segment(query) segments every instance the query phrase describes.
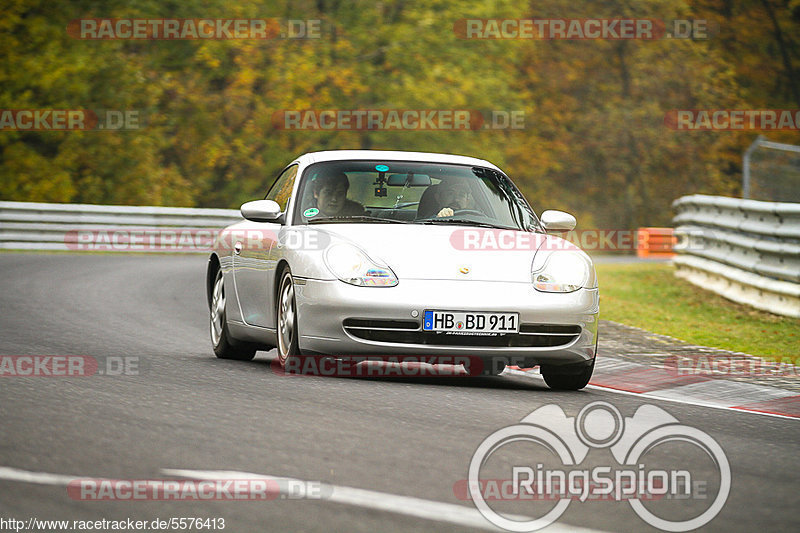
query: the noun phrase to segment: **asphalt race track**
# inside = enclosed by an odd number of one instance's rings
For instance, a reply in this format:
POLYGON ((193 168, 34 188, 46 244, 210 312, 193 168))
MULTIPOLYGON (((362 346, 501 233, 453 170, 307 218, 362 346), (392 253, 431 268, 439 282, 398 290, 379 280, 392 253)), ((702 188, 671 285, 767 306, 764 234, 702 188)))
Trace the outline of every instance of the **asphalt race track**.
MULTIPOLYGON (((137 358, 138 370, 130 375, 98 375, 83 377, 0 377, 0 518, 69 520, 168 519, 175 517, 225 518, 225 532, 274 531, 465 531, 491 527, 477 512, 472 501, 457 498, 453 485, 467 478, 471 457, 480 443, 494 431, 516 423, 539 407, 556 403, 571 417, 592 401, 607 401, 628 417, 644 404, 659 406, 683 424, 707 433, 722 447, 732 470, 730 494, 718 515, 702 528, 711 531, 800 531, 799 420, 651 400, 594 388, 570 393, 551 391, 539 378, 514 375, 475 379, 462 378, 368 379, 281 376, 270 365, 273 353, 260 352, 252 363, 217 360, 210 349, 204 284, 205 256, 96 255, 5 253, 0 255, 2 317, 0 321, 0 355, 76 355, 137 358), (328 497, 263 501, 85 501, 69 496, 66 486, 71 478, 135 479, 244 478, 243 473, 283 477, 320 483, 328 497)), ((574 501, 554 525, 553 530, 579 527, 607 531, 656 531, 634 513, 628 502, 574 501)), ((702 474, 708 463, 700 454, 671 454, 672 467, 702 474)), ((582 468, 608 464, 611 455, 591 452, 582 468)), ((503 502, 510 512, 534 517, 521 502, 503 502)), ((533 464, 536 460, 519 456, 520 464, 533 464)))

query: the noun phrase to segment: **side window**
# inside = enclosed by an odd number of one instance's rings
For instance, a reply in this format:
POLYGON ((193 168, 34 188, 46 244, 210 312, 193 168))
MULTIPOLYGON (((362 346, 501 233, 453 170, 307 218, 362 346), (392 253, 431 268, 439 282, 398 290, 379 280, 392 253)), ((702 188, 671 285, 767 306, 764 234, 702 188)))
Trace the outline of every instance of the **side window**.
POLYGON ((285 212, 289 200, 291 195, 298 169, 298 165, 293 165, 288 168, 276 179, 266 196, 265 199, 275 201, 279 204, 281 211, 285 212))

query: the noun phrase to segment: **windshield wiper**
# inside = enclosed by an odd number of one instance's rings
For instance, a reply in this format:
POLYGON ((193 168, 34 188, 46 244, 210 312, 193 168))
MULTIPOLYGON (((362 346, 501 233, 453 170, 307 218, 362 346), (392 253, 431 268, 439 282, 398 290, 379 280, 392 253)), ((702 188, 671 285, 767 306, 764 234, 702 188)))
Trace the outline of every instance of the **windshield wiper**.
POLYGON ((435 219, 430 219, 418 221, 419 224, 429 224, 433 225, 438 224, 445 224, 466 225, 490 228, 499 229, 511 229, 516 230, 519 228, 511 228, 504 226, 484 222, 480 222, 464 219, 441 218, 433 218, 435 219))
POLYGON ((380 223, 391 223, 408 224, 411 222, 400 220, 360 215, 355 215, 351 216, 336 216, 308 219, 307 224, 326 223, 334 223, 356 221, 362 221, 380 223))

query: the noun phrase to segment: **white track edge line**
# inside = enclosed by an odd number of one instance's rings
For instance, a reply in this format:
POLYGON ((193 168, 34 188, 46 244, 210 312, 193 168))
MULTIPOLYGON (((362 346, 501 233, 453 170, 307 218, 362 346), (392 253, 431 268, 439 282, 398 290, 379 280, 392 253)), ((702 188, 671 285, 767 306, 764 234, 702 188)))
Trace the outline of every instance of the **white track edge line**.
MULTIPOLYGON (((497 528, 487 521, 476 508, 454 504, 357 488, 320 483, 333 491, 331 497, 323 500, 425 519, 446 522, 467 527, 484 529, 494 531, 504 531, 497 528)), ((103 480, 107 478, 68 475, 29 471, 12 467, 0 466, 0 481, 7 481, 56 486, 68 486, 70 482, 79 479, 103 480)), ((270 479, 278 482, 282 481, 303 482, 299 479, 233 471, 200 470, 178 469, 160 469, 161 474, 177 477, 207 480, 218 479, 270 479)), ((543 530, 555 533, 604 533, 599 530, 577 526, 553 524, 543 530)), ((532 518, 518 515, 504 515, 509 518, 527 520, 532 518)))
MULTIPOLYGON (((447 522, 463 526, 498 531, 505 531, 494 526, 483 517, 476 508, 461 505, 387 493, 365 489, 321 483, 321 485, 331 490, 331 497, 320 500, 368 508, 430 520, 447 522)), ((249 477, 259 479, 271 479, 277 481, 302 481, 291 478, 235 471, 196 470, 182 469, 161 469, 162 474, 200 479, 213 479, 217 478, 230 479, 245 479, 249 477)), ((552 524, 544 531, 559 532, 598 533, 599 530, 577 526, 552 524)), ((532 520, 531 516, 503 515, 509 518, 523 520, 532 520)))

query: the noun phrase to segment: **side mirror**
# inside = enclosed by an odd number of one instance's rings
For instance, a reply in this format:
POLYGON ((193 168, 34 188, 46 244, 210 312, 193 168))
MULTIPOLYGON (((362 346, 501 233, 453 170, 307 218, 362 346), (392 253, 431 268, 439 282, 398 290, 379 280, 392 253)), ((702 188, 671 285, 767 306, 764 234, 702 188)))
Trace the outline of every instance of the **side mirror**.
POLYGON ((542 213, 541 221, 546 231, 570 231, 575 228, 577 222, 574 216, 566 212, 555 210, 547 210, 542 213))
POLYGON ((281 215, 280 206, 274 200, 258 200, 245 203, 241 206, 240 211, 243 217, 248 220, 259 222, 276 222, 281 215))

